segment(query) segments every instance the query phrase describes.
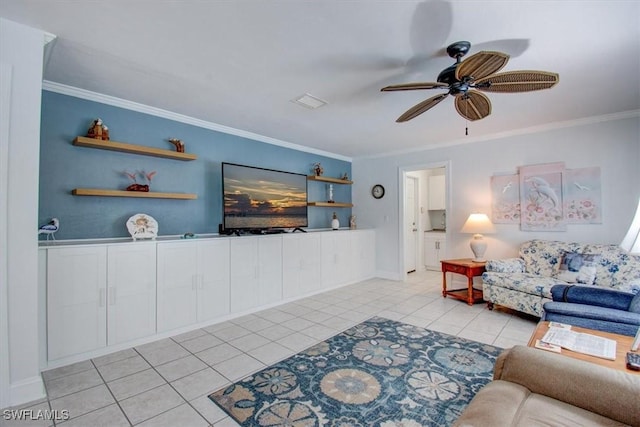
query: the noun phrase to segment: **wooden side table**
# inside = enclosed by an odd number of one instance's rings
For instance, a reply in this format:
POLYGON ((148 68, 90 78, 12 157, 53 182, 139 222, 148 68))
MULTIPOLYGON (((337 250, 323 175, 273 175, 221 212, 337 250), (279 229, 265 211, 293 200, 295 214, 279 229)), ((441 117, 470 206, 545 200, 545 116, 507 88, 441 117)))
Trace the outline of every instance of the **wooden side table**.
POLYGON ((456 299, 466 301, 468 305, 473 305, 474 303, 483 301, 483 295, 482 290, 473 289, 473 278, 477 276, 481 276, 485 269, 485 262, 476 262, 469 258, 462 259, 442 260, 441 262, 443 277, 443 287, 442 294, 444 298, 448 295, 456 299), (447 272, 457 273, 466 276, 468 280, 468 286, 465 288, 447 290, 446 277, 447 272))

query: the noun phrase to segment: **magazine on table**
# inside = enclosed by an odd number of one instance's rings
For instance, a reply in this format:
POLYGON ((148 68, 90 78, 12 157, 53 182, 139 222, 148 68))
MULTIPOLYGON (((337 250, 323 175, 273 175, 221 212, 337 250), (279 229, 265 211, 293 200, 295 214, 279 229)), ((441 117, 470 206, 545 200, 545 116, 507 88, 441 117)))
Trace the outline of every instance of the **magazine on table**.
POLYGON ((560 346, 569 350, 593 356, 611 360, 615 360, 616 356, 616 341, 607 338, 585 333, 579 333, 571 330, 559 328, 550 328, 541 340, 546 343, 560 346))

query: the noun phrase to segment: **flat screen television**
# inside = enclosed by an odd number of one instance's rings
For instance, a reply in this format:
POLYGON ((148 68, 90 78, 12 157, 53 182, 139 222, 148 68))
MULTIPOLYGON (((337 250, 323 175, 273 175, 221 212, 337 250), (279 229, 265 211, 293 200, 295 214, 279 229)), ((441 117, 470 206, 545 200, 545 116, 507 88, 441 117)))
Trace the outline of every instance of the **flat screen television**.
POLYGON ((223 227, 226 231, 247 230, 280 230, 290 228, 308 227, 307 206, 307 175, 229 163, 222 163, 223 201, 223 227))

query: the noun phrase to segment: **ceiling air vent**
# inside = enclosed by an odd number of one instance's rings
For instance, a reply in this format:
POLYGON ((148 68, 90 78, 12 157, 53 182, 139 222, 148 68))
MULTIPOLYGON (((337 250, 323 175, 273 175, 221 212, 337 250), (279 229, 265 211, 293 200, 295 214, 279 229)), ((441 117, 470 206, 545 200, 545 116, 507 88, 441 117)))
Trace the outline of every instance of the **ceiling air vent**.
POLYGON ((311 95, 307 93, 302 95, 291 100, 294 103, 309 109, 316 109, 323 106, 327 104, 327 102, 311 95))

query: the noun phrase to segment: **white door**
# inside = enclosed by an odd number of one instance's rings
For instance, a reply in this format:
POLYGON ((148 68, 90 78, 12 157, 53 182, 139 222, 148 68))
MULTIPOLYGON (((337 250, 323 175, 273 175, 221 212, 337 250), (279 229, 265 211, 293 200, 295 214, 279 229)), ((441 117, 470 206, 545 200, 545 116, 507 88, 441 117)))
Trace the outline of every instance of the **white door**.
POLYGON ((404 217, 405 231, 405 271, 408 273, 414 272, 417 266, 418 244, 418 181, 417 177, 407 176, 405 182, 405 219, 404 217))
POLYGON ((125 245, 119 245, 109 246, 107 252, 107 297, 108 301, 107 318, 107 345, 113 345, 156 334, 156 243, 129 243, 125 245))

